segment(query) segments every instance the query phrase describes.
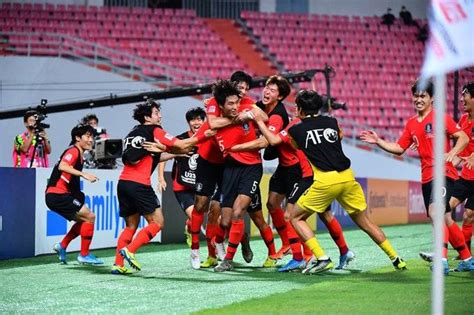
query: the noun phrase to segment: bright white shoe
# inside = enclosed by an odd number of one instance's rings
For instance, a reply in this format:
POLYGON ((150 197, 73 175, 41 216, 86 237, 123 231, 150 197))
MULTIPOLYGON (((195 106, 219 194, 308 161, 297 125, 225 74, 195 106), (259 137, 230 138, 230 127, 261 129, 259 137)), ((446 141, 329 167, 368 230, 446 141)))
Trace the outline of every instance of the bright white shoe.
POLYGON ((200 260, 199 249, 192 249, 191 252, 190 259, 192 268, 196 270, 201 268, 200 267, 201 262, 200 260))
POLYGON ((217 255, 218 259, 222 261, 224 260, 226 255, 226 251, 224 243, 215 243, 217 255))

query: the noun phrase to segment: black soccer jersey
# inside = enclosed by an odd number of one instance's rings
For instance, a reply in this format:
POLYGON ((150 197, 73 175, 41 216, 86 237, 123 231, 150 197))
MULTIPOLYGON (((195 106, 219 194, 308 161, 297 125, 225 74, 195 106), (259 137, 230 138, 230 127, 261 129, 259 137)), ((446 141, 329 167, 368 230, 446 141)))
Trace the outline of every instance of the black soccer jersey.
POLYGON ((313 166, 325 172, 334 171, 340 172, 349 168, 351 164, 350 160, 344 155, 341 144, 340 130, 336 119, 332 117, 319 115, 317 116, 309 116, 301 120, 301 122, 294 125, 287 131, 293 140, 305 154, 313 166))

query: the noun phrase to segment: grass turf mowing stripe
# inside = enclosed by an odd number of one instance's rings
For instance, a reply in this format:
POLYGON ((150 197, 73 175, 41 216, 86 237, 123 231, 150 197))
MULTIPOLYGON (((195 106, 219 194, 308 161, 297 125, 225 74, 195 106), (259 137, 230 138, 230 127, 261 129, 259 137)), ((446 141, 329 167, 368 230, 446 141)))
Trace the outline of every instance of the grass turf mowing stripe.
MULTIPOLYGON (((189 249, 182 245, 150 245, 138 251, 137 258, 143 265, 143 270, 130 276, 118 276, 109 274, 114 258, 114 250, 92 251, 99 257, 104 259, 106 265, 102 267, 79 266, 74 260, 78 253, 68 253, 69 265, 58 265, 56 256, 44 256, 35 258, 4 261, 0 261, 0 312, 125 312, 187 313, 208 308, 214 308, 245 301, 254 298, 261 298, 294 290, 310 288, 319 285, 327 286, 327 290, 336 295, 340 287, 339 279, 351 279, 348 273, 358 277, 360 273, 387 265, 387 272, 396 284, 401 276, 392 269, 390 262, 380 249, 360 230, 345 231, 349 247, 356 252, 357 258, 348 271, 342 271, 342 276, 335 273, 324 277, 322 282, 318 276, 306 276, 294 273, 288 274, 276 273, 274 269, 259 268, 266 257, 266 249, 262 240, 257 239, 250 242, 256 256, 251 264, 246 265, 238 252, 236 256, 237 265, 235 271, 222 274, 215 273, 211 270, 192 270, 189 263, 189 249)), ((431 229, 430 225, 384 227, 384 229, 392 243, 402 257, 409 259, 416 258, 419 250, 429 250, 430 246, 431 229)), ((328 253, 337 261, 339 254, 328 233, 317 236, 328 253)), ((205 259, 206 249, 202 243, 201 260, 205 259)), ((368 304, 372 301, 371 297, 366 299, 368 304)), ((286 263, 288 256, 281 264, 286 263)), ((428 289, 431 283, 426 283, 428 289)))

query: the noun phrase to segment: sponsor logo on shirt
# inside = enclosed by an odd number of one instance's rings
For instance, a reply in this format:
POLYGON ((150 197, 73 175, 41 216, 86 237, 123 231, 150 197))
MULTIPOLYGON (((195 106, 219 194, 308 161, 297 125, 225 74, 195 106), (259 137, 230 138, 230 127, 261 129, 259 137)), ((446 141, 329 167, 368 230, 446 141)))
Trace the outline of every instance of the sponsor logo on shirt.
POLYGON ((338 132, 335 130, 331 128, 327 128, 325 129, 315 129, 307 131, 305 147, 307 148, 309 142, 313 144, 314 145, 322 143, 323 139, 327 142, 332 143, 336 142, 338 139, 338 132))

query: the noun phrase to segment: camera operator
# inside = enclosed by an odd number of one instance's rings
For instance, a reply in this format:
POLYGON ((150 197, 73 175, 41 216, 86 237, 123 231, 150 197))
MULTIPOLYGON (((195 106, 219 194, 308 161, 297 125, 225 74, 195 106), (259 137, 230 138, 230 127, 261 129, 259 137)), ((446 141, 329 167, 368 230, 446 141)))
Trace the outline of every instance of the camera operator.
POLYGON ((99 120, 96 115, 91 113, 92 114, 88 114, 81 119, 81 123, 90 126, 94 128, 94 142, 92 150, 88 150, 84 152, 84 167, 88 169, 95 169, 93 168, 102 169, 113 169, 117 167, 115 159, 101 160, 96 160, 95 149, 95 142, 99 140, 109 139, 109 135, 106 133, 106 129, 99 126, 99 120))
POLYGON ((45 130, 41 125, 38 118, 40 114, 34 110, 29 110, 24 115, 24 123, 27 130, 23 133, 16 136, 14 141, 13 156, 13 166, 25 168, 32 167, 49 167, 48 156, 51 152, 51 145, 47 134, 45 130))

